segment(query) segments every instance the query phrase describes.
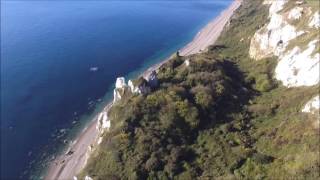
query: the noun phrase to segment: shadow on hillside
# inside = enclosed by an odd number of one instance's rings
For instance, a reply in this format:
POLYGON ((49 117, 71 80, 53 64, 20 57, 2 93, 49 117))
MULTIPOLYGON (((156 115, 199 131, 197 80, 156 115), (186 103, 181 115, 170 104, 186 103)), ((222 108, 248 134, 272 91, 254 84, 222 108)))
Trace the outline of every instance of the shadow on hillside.
POLYGON ((245 78, 245 74, 239 70, 238 65, 230 60, 227 59, 221 62, 221 63, 226 75, 231 78, 228 89, 230 89, 230 91, 227 95, 223 97, 216 108, 216 112, 217 112, 215 124, 221 124, 230 122, 236 120, 249 120, 250 116, 246 110, 245 106, 249 104, 249 100, 253 98, 258 93, 252 89, 250 85, 246 83, 245 78))

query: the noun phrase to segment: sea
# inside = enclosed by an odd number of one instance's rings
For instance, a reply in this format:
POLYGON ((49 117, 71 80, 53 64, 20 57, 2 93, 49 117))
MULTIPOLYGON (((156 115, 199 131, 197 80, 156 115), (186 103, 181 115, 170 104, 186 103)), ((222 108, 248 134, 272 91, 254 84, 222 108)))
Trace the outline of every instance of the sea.
POLYGON ((159 62, 172 54, 192 40, 199 30, 215 17, 230 4, 232 0, 188 1, 163 1, 157 0, 124 1, 58 0, 45 1, 41 0, 31 1, 1 0, 1 167, 1 179, 41 179, 48 163, 70 143, 73 139, 112 97, 112 90, 117 77, 135 78, 150 66, 159 62))

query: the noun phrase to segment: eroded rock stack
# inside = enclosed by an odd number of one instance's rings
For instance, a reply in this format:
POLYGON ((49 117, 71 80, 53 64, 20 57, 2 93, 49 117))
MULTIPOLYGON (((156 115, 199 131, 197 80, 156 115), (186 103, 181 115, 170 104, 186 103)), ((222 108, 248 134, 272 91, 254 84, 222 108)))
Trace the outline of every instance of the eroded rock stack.
POLYGON ((150 93, 152 89, 154 89, 158 87, 159 83, 156 71, 152 71, 146 78, 146 79, 143 77, 141 77, 136 80, 129 80, 127 85, 124 77, 119 77, 117 78, 115 87, 114 92, 114 99, 113 101, 114 103, 120 100, 126 93, 137 94, 142 94, 144 95, 150 93))

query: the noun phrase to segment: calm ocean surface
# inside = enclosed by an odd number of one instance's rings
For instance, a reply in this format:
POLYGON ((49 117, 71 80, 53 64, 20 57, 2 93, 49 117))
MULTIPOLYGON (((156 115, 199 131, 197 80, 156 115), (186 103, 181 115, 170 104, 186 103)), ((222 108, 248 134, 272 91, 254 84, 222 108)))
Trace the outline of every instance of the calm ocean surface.
POLYGON ((30 176, 30 168, 43 169, 36 164, 51 156, 58 148, 62 147, 68 134, 72 134, 70 129, 81 129, 84 119, 89 119, 89 115, 94 113, 95 105, 101 104, 110 99, 110 91, 117 76, 133 76, 155 63, 168 56, 191 40, 196 33, 210 20, 217 15, 231 3, 227 0, 211 2, 207 1, 195 2, 190 1, 168 2, 155 1, 151 2, 141 1, 60 1, 1 1, 1 179, 14 179, 30 176))

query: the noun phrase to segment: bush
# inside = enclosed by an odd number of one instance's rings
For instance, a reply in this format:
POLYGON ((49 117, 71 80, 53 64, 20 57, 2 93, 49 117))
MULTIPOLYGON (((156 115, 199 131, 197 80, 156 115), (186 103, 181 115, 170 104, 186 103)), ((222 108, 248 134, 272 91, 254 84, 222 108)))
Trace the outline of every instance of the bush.
POLYGON ((271 81, 268 76, 265 74, 263 74, 259 76, 256 79, 256 89, 262 92, 266 92, 272 89, 273 87, 272 79, 271 81))
POLYGON ((213 98, 211 94, 211 90, 208 88, 201 85, 192 89, 192 91, 195 95, 195 102, 204 109, 208 109, 213 103, 213 98))

